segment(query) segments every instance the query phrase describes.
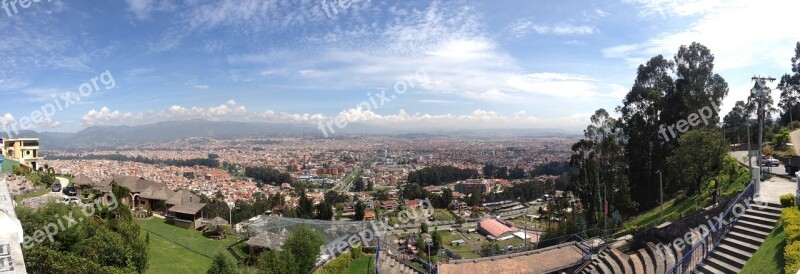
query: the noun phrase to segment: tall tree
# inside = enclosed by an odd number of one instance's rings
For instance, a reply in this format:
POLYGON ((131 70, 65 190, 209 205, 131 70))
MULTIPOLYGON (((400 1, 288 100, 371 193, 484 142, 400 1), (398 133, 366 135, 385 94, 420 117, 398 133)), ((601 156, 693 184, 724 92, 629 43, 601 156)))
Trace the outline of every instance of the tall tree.
POLYGON ((312 219, 314 216, 314 209, 312 201, 309 200, 304 189, 301 189, 301 191, 299 195, 299 205, 297 211, 297 215, 299 218, 308 219, 312 219))
POLYGON ((316 264, 317 259, 320 253, 320 246, 324 245, 325 241, 322 235, 306 225, 300 225, 287 239, 284 244, 284 250, 292 254, 297 264, 299 272, 297 273, 308 273, 316 264))
POLYGON ((355 211, 354 220, 357 221, 361 221, 364 219, 366 206, 359 200, 356 204, 354 209, 355 211))
POLYGON ((631 185, 631 191, 638 194, 632 197, 641 206, 647 208, 654 205, 658 192, 658 176, 656 172, 663 169, 664 163, 667 153, 667 145, 670 140, 676 138, 663 129, 668 125, 663 124, 671 120, 661 116, 665 114, 665 97, 675 92, 675 84, 670 75, 674 67, 674 63, 660 55, 650 59, 646 64, 640 65, 637 71, 637 76, 630 91, 623 100, 623 105, 616 110, 621 113, 620 124, 625 136, 624 151, 630 181, 637 183, 631 185))

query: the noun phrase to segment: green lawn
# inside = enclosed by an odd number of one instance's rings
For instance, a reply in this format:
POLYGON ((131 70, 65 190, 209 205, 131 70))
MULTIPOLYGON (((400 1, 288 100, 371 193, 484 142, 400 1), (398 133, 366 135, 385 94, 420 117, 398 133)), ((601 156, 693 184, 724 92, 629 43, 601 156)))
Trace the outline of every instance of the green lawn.
POLYGON ((374 266, 373 262, 374 258, 374 254, 366 254, 354 260, 351 264, 346 273, 347 274, 370 274, 374 272, 374 266))
POLYGON ((784 248, 786 244, 786 236, 784 232, 783 224, 780 221, 768 236, 756 252, 748 261, 740 273, 784 273, 785 260, 784 259, 784 248))
POLYGON ((434 209, 433 217, 434 217, 436 221, 451 221, 455 220, 455 216, 448 210, 446 209, 434 209))
POLYGON ((442 242, 445 248, 461 256, 465 259, 478 258, 480 256, 474 252, 472 248, 469 244, 469 241, 463 245, 457 246, 453 246, 449 243, 454 240, 462 239, 461 237, 454 233, 443 231, 438 231, 442 237, 442 242))
POLYGON ((190 251, 166 239, 151 233, 150 236, 149 267, 147 273, 205 273, 210 267, 212 260, 206 257, 190 251))
MULTIPOLYGON (((210 265, 211 258, 218 253, 223 253, 228 252, 227 247, 237 242, 237 238, 230 236, 224 240, 214 240, 204 237, 200 231, 183 229, 166 223, 164 220, 156 218, 136 221, 145 232, 150 232, 151 244, 150 256, 151 264, 149 270, 152 273, 200 273, 205 272, 210 265), (187 272, 178 271, 174 272, 169 269, 177 267, 186 268, 196 266, 190 266, 192 263, 182 263, 178 266, 173 266, 177 260, 183 262, 177 258, 202 258, 200 265, 195 267, 203 270, 199 272, 195 271, 187 272), (153 238, 157 238, 162 242, 155 242, 153 238)), ((193 262, 194 259, 188 261, 193 262)))

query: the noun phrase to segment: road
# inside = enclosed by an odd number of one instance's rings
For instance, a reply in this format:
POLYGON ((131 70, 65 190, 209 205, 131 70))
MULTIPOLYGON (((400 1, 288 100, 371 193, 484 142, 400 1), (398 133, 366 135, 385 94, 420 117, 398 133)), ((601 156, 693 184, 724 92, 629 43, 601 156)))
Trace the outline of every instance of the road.
POLYGON ((357 176, 361 176, 365 167, 369 166, 374 160, 368 160, 356 168, 349 174, 344 178, 339 181, 332 189, 333 190, 342 193, 349 191, 357 176))
MULTIPOLYGON (((782 163, 775 167, 763 167, 767 172, 779 175, 783 175, 788 176, 782 163)), ((735 151, 730 153, 730 154, 740 162, 748 166, 747 157, 747 151, 735 151)), ((753 156, 752 162, 752 166, 755 167, 757 166, 757 158, 753 156)))

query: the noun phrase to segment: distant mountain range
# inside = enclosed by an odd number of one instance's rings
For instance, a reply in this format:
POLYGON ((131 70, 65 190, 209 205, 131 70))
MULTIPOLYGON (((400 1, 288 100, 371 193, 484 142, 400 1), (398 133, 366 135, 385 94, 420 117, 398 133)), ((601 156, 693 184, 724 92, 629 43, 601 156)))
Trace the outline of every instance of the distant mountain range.
MULTIPOLYGON (((317 127, 309 125, 274 123, 220 121, 199 120, 191 120, 158 122, 152 124, 132 126, 93 126, 74 133, 22 131, 12 137, 31 137, 40 138, 43 148, 100 147, 108 146, 112 147, 124 144, 139 144, 162 140, 172 140, 196 137, 212 137, 221 138, 241 136, 263 136, 274 137, 301 136, 324 137, 317 127)), ((577 135, 577 133, 558 129, 491 129, 448 131, 428 131, 414 132, 356 124, 352 124, 342 129, 337 129, 336 133, 359 134, 400 135, 407 137, 417 137, 441 135, 456 136, 492 136, 501 137, 524 136, 566 136, 577 135)), ((1 132, 0 138, 8 138, 7 133, 1 132)))

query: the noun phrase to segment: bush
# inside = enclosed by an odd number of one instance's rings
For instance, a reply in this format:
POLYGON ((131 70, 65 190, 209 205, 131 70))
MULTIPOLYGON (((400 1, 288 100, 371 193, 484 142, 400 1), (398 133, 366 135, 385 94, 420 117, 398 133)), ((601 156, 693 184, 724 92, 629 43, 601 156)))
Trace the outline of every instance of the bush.
POLYGON ((782 195, 779 197, 781 206, 784 208, 791 207, 795 206, 795 198, 796 198, 794 194, 784 194, 786 195, 782 195))
POLYGON ((785 247, 784 258, 785 256, 785 273, 796 273, 800 268, 800 241, 795 241, 785 247))

